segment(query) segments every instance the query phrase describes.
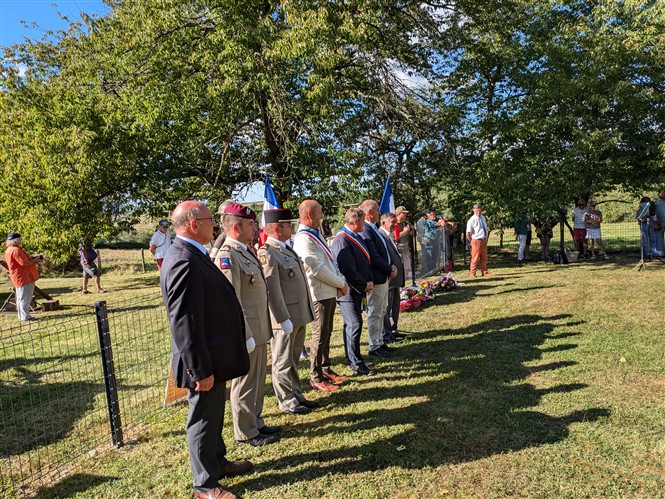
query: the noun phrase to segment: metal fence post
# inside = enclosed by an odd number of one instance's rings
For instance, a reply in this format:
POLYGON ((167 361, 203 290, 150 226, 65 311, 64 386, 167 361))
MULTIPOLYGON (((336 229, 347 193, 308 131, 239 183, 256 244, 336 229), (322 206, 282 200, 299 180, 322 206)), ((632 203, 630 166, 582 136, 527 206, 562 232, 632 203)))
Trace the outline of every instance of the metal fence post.
POLYGON ((115 446, 120 447, 124 445, 117 387, 112 351, 107 312, 106 301, 94 302, 100 345, 100 351, 102 360, 109 418, 112 439, 115 446))

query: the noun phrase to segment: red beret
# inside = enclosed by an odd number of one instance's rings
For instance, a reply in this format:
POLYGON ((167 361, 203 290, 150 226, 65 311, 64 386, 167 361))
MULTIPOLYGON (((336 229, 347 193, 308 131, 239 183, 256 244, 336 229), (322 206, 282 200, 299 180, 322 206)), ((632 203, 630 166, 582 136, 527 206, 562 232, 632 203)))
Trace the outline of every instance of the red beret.
POLYGON ((247 219, 256 220, 256 213, 250 208, 237 203, 231 203, 224 209, 224 214, 228 214, 236 216, 247 219))

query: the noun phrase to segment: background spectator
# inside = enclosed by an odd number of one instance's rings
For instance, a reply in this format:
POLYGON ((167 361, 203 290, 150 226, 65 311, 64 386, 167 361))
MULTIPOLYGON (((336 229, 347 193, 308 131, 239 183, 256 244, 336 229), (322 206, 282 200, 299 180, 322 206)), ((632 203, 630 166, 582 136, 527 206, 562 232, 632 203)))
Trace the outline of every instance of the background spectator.
POLYGON ((595 259, 595 251, 594 242, 596 242, 603 252, 604 258, 607 259, 609 258, 606 252, 602 239, 600 225, 602 221, 602 213, 600 210, 596 210, 596 201, 589 201, 588 212, 585 217, 587 222, 587 234, 588 246, 590 254, 590 258, 595 259))
POLYGON ((78 251, 83 272, 83 277, 82 294, 88 294, 88 284, 89 278, 93 278, 97 293, 104 293, 107 291, 101 287, 100 280, 100 276, 101 274, 95 263, 98 255, 93 246, 93 236, 89 235, 79 244, 78 251))
POLYGON ((539 238, 541 245, 541 258, 544 260, 549 260, 549 245, 553 235, 553 228, 557 225, 558 221, 556 217, 550 215, 549 217, 537 219, 534 223, 536 230, 537 237, 539 238))
POLYGON ((38 273, 37 264, 43 262, 43 255, 32 257, 21 247, 22 237, 18 232, 13 232, 8 235, 6 242, 7 247, 4 254, 5 262, 7 265, 12 283, 15 288, 16 298, 16 305, 19 321, 31 321, 36 319, 30 316, 30 304, 32 300, 35 287, 35 283, 39 278, 38 273))
POLYGON ((154 258, 158 268, 161 270, 162 263, 167 251, 171 245, 171 235, 169 231, 169 222, 166 220, 161 220, 158 225, 158 229, 153 235, 149 244, 149 249, 154 258))

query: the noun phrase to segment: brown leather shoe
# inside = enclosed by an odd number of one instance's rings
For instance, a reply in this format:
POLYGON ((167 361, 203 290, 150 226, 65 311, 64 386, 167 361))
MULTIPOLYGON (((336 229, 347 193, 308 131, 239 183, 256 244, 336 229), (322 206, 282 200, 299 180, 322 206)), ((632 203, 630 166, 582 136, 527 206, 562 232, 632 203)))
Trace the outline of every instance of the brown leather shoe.
POLYGON ((195 499, 237 499, 237 496, 231 492, 223 489, 220 487, 215 487, 204 492, 200 492, 196 491, 194 494, 195 499))
POLYGON ((314 389, 323 392, 332 392, 338 390, 340 387, 336 385, 329 383, 326 381, 316 382, 310 379, 310 386, 314 389))
POLYGON ((336 384, 345 382, 349 378, 346 376, 342 376, 337 374, 332 371, 328 371, 330 372, 324 372, 323 375, 326 379, 336 384))
POLYGON ((238 461, 234 462, 226 460, 221 466, 221 470, 219 478, 236 476, 244 473, 250 470, 253 466, 251 462, 246 460, 242 461, 238 461))

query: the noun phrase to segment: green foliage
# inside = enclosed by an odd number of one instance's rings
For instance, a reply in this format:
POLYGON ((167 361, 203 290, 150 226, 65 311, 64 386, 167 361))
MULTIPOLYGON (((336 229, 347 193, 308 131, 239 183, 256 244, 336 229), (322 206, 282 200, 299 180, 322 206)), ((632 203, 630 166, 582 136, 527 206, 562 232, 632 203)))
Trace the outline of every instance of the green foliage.
POLYGON ((0 82, 0 193, 0 230, 18 229, 56 260, 63 260, 75 242, 88 232, 110 236, 127 229, 143 214, 162 218, 182 199, 197 197, 215 206, 233 192, 270 174, 279 199, 292 209, 306 196, 318 198, 329 215, 367 197, 380 198, 386 177, 391 179, 396 200, 414 212, 430 205, 462 220, 475 200, 484 202, 495 226, 509 225, 517 209, 548 213, 580 196, 620 188, 634 193, 650 188, 662 175, 665 138, 664 44, 665 4, 652 0, 592 3, 576 0, 503 0, 496 2, 469 0, 451 3, 352 0, 324 4, 310 1, 165 0, 158 2, 109 2, 111 13, 99 18, 87 18, 49 41, 33 42, 6 49, 0 82))

